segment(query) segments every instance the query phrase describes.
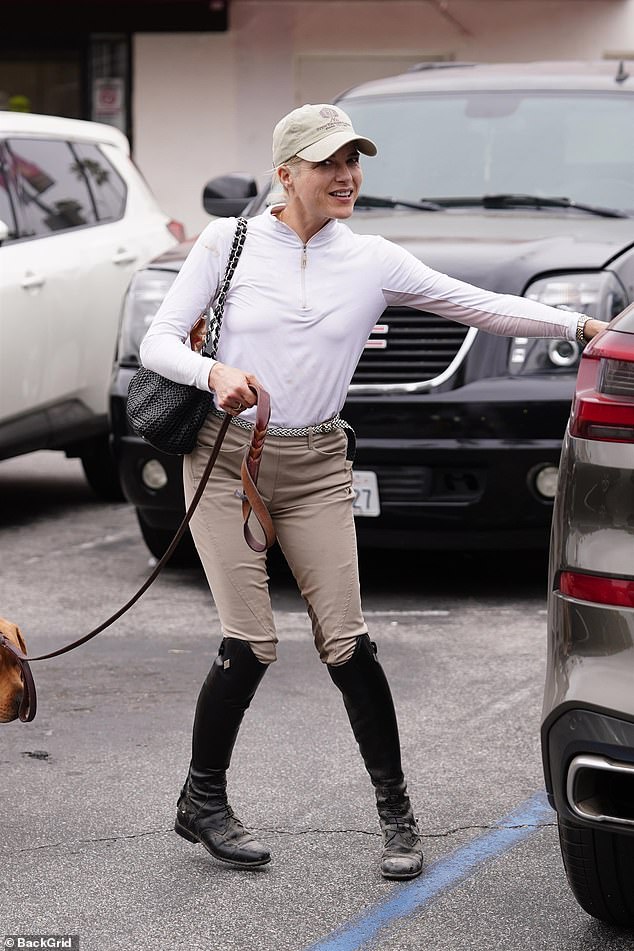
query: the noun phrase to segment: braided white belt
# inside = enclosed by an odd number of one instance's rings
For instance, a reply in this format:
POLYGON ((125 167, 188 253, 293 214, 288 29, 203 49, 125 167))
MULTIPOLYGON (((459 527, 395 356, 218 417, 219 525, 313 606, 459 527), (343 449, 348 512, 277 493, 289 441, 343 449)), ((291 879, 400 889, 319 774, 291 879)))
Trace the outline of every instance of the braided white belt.
MULTIPOLYGON (((338 413, 328 420, 322 422, 310 427, 282 427, 268 426, 267 431, 267 436, 296 437, 302 437, 307 436, 311 433, 316 434, 326 434, 334 431, 338 429, 344 429, 351 430, 352 428, 338 413)), ((253 424, 238 417, 231 417, 231 424, 249 431, 253 429, 253 424)), ((213 406, 210 412, 219 417, 224 418, 225 413, 213 406)))

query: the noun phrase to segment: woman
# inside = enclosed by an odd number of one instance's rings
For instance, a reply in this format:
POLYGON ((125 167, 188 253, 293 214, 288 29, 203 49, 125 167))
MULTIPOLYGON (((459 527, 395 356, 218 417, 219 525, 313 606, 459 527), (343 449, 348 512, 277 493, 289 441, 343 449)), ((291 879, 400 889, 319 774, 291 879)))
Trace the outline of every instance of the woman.
POLYGON ((202 687, 196 708, 190 769, 178 802, 175 830, 191 842, 202 842, 214 857, 245 868, 266 864, 271 856, 234 815, 226 798, 226 772, 242 718, 269 664, 275 660, 276 636, 268 590, 265 555, 250 551, 242 537, 239 469, 255 413, 251 383, 259 383, 271 394, 271 424, 261 462, 259 488, 268 505, 282 549, 306 603, 320 657, 339 690, 375 792, 383 840, 381 871, 386 878, 413 878, 421 872, 423 860, 420 838, 402 771, 398 730, 390 689, 368 633, 360 604, 348 429, 338 415, 366 340, 387 304, 406 304, 502 335, 591 338, 605 324, 522 298, 494 294, 451 279, 425 266, 406 251, 380 237, 355 234, 342 222, 351 216, 362 181, 359 154, 376 155, 374 142, 355 133, 348 115, 332 105, 305 105, 281 119, 273 133, 273 165, 285 198, 249 222, 246 243, 227 298, 216 360, 207 359, 190 347, 190 331, 220 282, 234 233, 235 220, 213 220, 198 238, 140 348, 143 365, 177 381, 213 391, 215 407, 202 428, 197 449, 183 461, 186 499, 191 499, 225 411, 233 417, 216 467, 190 526, 218 609, 223 635, 218 655, 202 687))

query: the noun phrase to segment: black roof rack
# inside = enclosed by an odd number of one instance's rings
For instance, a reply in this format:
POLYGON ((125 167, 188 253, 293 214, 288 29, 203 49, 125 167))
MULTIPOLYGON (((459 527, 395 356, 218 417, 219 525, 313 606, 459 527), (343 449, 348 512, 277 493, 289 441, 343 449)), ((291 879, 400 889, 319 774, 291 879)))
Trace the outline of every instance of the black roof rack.
POLYGON ((631 74, 626 71, 625 65, 625 61, 621 60, 618 67, 617 73, 615 77, 615 82, 619 83, 619 84, 625 81, 629 78, 631 74))
POLYGON ((413 72, 449 68, 456 68, 473 67, 479 64, 471 62, 461 62, 446 60, 439 60, 437 61, 426 61, 413 65, 408 68, 407 72, 413 72))

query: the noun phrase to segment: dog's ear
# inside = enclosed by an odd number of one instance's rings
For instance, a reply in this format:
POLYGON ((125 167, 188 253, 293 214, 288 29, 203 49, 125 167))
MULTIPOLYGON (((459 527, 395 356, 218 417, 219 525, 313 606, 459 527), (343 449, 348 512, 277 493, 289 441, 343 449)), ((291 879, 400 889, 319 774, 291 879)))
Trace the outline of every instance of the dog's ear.
POLYGON ((8 638, 19 646, 20 650, 25 654, 27 653, 26 645, 19 628, 16 624, 0 616, 0 633, 2 633, 8 638))
POLYGON ((15 630, 17 638, 18 643, 21 650, 26 656, 27 653, 27 648, 24 640, 21 634, 19 627, 15 624, 15 630))

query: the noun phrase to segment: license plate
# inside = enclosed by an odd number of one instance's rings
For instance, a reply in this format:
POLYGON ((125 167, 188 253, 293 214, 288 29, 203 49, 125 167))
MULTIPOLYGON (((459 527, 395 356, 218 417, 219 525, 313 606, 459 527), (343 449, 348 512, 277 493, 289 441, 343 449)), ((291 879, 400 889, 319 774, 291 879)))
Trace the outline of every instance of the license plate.
POLYGON ((355 516, 369 516, 374 517, 380 515, 380 505, 377 476, 375 472, 371 471, 362 471, 353 470, 353 487, 354 495, 353 512, 355 516))

